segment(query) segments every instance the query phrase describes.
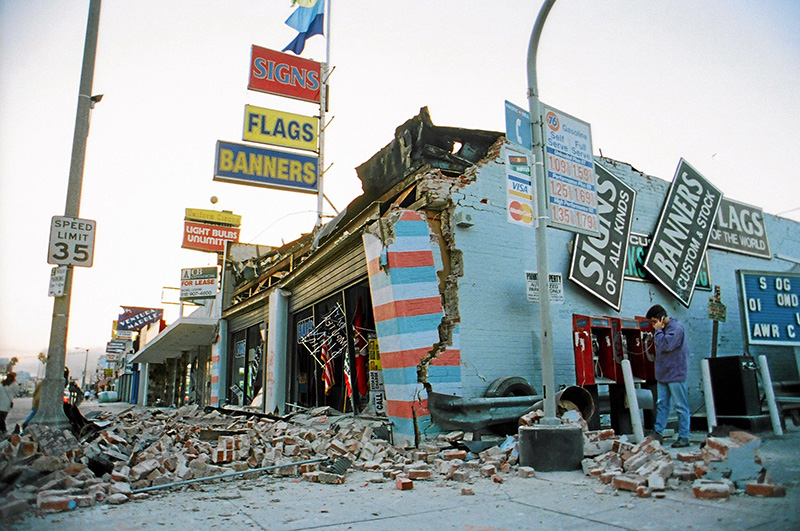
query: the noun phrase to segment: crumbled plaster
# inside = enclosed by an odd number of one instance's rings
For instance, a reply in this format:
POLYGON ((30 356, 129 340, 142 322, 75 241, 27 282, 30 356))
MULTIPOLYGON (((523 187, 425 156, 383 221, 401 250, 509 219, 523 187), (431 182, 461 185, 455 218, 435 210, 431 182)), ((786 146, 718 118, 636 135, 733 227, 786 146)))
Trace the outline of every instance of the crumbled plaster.
POLYGON ((462 189, 476 180, 479 167, 499 157, 504 138, 496 141, 489 150, 486 157, 459 176, 449 176, 438 170, 430 172, 418 185, 418 194, 425 194, 428 200, 425 211, 432 243, 438 244, 441 257, 442 269, 437 273, 443 310, 443 316, 438 328, 439 340, 417 364, 418 382, 429 388, 427 382, 428 368, 431 362, 446 350, 448 346, 453 344, 453 331, 460 320, 458 279, 464 275, 463 252, 457 248, 455 238, 454 215, 457 207, 462 207, 455 198, 463 198, 462 189))

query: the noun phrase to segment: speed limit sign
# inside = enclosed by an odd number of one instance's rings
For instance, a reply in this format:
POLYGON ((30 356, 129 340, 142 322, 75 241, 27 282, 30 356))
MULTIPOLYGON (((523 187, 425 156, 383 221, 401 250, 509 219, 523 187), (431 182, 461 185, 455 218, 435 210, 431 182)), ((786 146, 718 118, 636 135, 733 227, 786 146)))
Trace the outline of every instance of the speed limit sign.
POLYGON ((95 238, 96 221, 55 215, 52 219, 48 255, 48 264, 91 267, 93 263, 93 250, 95 238))

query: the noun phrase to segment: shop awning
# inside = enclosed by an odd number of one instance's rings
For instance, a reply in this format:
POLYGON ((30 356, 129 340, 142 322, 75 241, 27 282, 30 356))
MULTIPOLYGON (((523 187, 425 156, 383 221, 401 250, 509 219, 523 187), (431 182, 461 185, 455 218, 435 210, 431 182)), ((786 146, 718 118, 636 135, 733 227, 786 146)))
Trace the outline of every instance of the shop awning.
POLYGON ((164 330, 153 340, 145 345, 129 362, 134 363, 161 363, 170 358, 177 358, 185 351, 189 351, 201 346, 209 346, 214 342, 217 331, 218 319, 208 317, 195 317, 192 315, 179 318, 164 330))

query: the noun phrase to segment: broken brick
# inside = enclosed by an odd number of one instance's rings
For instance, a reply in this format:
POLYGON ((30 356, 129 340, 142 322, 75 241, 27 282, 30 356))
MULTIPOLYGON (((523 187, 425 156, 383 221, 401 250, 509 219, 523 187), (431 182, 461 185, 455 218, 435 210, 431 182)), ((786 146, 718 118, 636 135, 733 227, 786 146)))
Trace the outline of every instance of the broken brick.
POLYGON ((784 497, 786 494, 786 489, 784 485, 776 484, 760 483, 753 482, 745 484, 745 493, 751 496, 764 497, 784 497))
POLYGON ((399 478, 396 482, 396 489, 401 490, 409 490, 413 489, 413 480, 406 478, 399 478))

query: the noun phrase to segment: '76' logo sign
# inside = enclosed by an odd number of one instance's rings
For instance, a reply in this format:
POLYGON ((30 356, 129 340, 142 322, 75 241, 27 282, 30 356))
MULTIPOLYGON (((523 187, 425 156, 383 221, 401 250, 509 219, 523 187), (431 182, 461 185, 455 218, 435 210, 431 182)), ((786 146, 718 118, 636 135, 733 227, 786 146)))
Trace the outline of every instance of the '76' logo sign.
POLYGON ((55 215, 52 219, 48 255, 48 264, 91 267, 93 263, 93 251, 96 229, 96 221, 55 215))

